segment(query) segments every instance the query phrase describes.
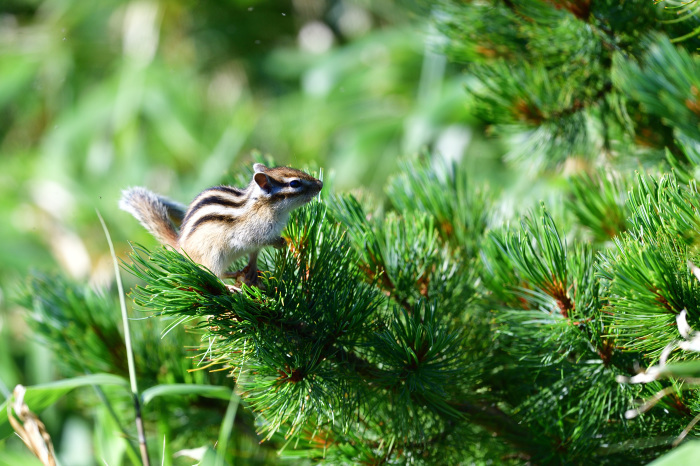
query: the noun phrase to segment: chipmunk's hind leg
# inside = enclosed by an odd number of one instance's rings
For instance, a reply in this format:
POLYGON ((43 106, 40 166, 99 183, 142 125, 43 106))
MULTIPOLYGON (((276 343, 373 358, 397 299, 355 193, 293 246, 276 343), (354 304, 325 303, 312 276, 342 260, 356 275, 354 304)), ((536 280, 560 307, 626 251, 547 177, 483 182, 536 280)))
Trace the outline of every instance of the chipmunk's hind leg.
POLYGON ((249 261, 247 266, 243 270, 245 273, 243 280, 247 285, 252 286, 260 286, 258 274, 257 261, 258 256, 259 252, 254 250, 249 256, 249 261))

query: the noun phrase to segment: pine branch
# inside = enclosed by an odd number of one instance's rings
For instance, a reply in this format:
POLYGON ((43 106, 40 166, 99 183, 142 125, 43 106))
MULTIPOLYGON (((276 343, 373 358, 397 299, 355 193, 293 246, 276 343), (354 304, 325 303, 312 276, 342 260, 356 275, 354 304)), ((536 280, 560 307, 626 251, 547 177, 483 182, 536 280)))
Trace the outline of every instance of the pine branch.
MULTIPOLYGON (((422 438, 438 439, 446 423, 460 421, 462 414, 470 414, 469 420, 492 432, 518 439, 514 420, 498 427, 507 416, 503 413, 493 420, 488 417, 497 411, 487 405, 460 402, 456 410, 451 399, 464 399, 465 393, 447 379, 462 385, 475 375, 465 354, 463 335, 434 307, 417 298, 409 310, 402 308, 387 314, 383 311, 384 296, 365 279, 362 268, 357 268, 343 225, 330 223, 325 205, 317 204, 303 210, 291 220, 287 233, 290 247, 275 256, 263 278, 264 290, 244 287, 241 293, 232 294, 212 275, 176 252, 165 249, 151 253, 137 247, 128 269, 146 283, 134 290, 135 303, 149 310, 190 320, 201 330, 207 340, 216 339, 208 349, 210 360, 222 364, 238 377, 242 399, 259 414, 263 434, 269 439, 277 430, 289 437, 299 437, 309 425, 333 425, 334 436, 348 436, 350 423, 360 415, 385 420, 370 429, 400 433, 408 444, 422 438), (426 418, 424 427, 414 424, 417 418, 426 418), (428 425, 434 425, 434 435, 424 431, 428 425)), ((379 244, 373 229, 363 227, 354 234, 379 244)), ((397 257, 389 250, 371 246, 391 258, 397 257)), ((402 238, 399 230, 389 227, 390 236, 402 238)), ((426 242, 428 250, 434 250, 435 239, 426 242)), ((408 233, 413 240, 419 229, 408 233)), ((365 218, 357 214, 352 220, 365 218)), ((419 274, 411 268, 413 278, 419 274)))
POLYGON ((573 154, 596 161, 604 154, 644 150, 657 159, 666 146, 677 156, 683 155, 674 140, 674 127, 693 136, 698 132, 689 127, 694 125, 692 86, 685 86, 676 70, 681 70, 685 81, 692 80, 691 66, 684 63, 698 44, 685 44, 686 48, 673 51, 666 36, 678 34, 680 24, 664 21, 664 10, 651 2, 638 1, 628 2, 623 10, 617 2, 565 1, 529 2, 515 0, 507 2, 441 2, 434 20, 444 37, 444 52, 455 61, 463 62, 472 78, 468 90, 473 97, 476 112, 486 123, 491 124, 493 133, 514 140, 508 158, 536 169, 555 167, 573 154), (663 67, 653 64, 658 60, 668 61, 663 67), (657 43, 662 46, 660 53, 652 52, 657 43), (639 58, 642 71, 637 71, 639 58))

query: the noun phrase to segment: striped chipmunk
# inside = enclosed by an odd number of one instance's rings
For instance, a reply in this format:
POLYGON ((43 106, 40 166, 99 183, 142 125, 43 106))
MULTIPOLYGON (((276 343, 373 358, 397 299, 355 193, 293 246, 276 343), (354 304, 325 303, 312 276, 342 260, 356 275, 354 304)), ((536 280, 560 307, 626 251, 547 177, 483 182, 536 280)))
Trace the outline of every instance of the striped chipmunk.
POLYGON ((243 189, 227 186, 216 186, 205 190, 197 196, 188 207, 158 195, 142 187, 135 187, 124 190, 119 205, 121 209, 130 213, 155 237, 162 243, 183 251, 194 261, 203 265, 220 278, 243 278, 244 284, 258 285, 257 257, 261 248, 267 246, 282 247, 286 244, 280 233, 285 226, 291 211, 307 203, 320 192, 323 185, 321 181, 301 171, 287 167, 268 168, 262 164, 255 163, 253 180, 243 189), (248 267, 238 272, 227 272, 232 261, 245 255, 249 257, 248 267), (180 224, 179 233, 173 222, 180 224))

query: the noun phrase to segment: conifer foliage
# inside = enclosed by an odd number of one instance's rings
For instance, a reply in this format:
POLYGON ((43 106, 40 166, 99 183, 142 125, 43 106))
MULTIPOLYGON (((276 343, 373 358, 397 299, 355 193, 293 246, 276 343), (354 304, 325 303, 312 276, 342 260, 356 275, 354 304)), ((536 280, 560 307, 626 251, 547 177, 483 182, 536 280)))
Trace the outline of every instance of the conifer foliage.
POLYGON ((441 2, 434 14, 445 52, 455 61, 463 63, 476 78, 468 87, 482 118, 493 124, 493 131, 518 141, 510 153, 512 159, 545 167, 555 165, 572 156, 598 161, 613 154, 634 155, 640 152, 653 155, 666 148, 680 152, 675 141, 676 132, 698 139, 698 79, 697 37, 689 33, 695 20, 696 2, 690 2, 684 10, 663 8, 674 2, 625 1, 544 1, 509 0, 499 1, 441 2))
MULTIPOLYGON (((695 415, 696 391, 672 380, 660 408, 630 422, 624 414, 665 386, 663 381, 641 386, 618 383, 618 377, 633 377, 641 366, 655 364, 661 351, 680 337, 673 323, 684 308, 692 324, 697 322, 698 281, 685 264, 698 258, 693 251, 698 195, 694 185, 680 185, 673 176, 637 176, 628 199, 629 225, 595 254, 590 241, 567 240, 544 205, 528 214, 517 226, 488 227, 488 211, 492 198, 472 185, 458 166, 434 168, 423 162, 415 162, 389 188, 396 203, 385 212, 366 211, 353 196, 329 197, 294 214, 287 229, 288 249, 265 257, 263 286, 232 294, 217 278, 175 251, 135 249, 129 269, 144 283, 134 290, 134 300, 143 310, 174 317, 178 323, 190 322, 203 336, 202 358, 232 374, 244 405, 255 413, 257 433, 268 440, 283 435, 294 454, 332 462, 435 462, 437 457, 454 461, 480 457, 541 462, 644 462, 664 451, 695 415), (470 218, 446 214, 467 206, 470 218), (430 202, 413 192, 431 192, 430 202)), ((587 186, 595 202, 606 199, 611 184, 584 178, 577 186, 587 186)), ((672 360, 690 358, 678 352, 672 360)))

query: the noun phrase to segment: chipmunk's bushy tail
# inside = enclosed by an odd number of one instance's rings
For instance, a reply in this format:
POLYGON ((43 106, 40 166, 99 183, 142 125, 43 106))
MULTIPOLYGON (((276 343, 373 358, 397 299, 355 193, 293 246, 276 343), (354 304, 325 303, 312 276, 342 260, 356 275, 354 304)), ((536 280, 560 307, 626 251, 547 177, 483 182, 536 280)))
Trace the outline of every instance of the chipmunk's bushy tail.
POLYGON ((123 210, 130 213, 156 238, 162 243, 177 248, 178 246, 178 233, 171 219, 173 217, 181 220, 184 213, 184 206, 181 205, 160 196, 142 187, 134 187, 126 189, 122 193, 122 197, 119 202, 119 207, 123 210))

